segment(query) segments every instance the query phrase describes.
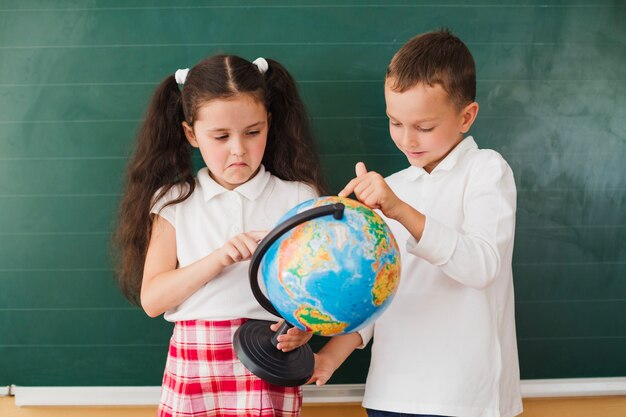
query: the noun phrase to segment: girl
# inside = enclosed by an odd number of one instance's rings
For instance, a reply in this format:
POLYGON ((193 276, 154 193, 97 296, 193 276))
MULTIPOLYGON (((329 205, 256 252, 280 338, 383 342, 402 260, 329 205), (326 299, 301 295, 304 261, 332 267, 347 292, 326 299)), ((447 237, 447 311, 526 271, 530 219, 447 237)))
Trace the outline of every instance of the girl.
MULTIPOLYGON (((158 416, 298 416, 301 404, 301 389, 272 386, 251 374, 237 359, 232 346, 232 335, 246 319, 277 320, 257 303, 250 289, 247 274, 248 262, 259 241, 284 213, 297 204, 323 192, 322 176, 304 106, 291 76, 278 62, 261 58, 252 63, 237 56, 220 55, 206 58, 190 70, 180 70, 163 81, 154 94, 138 137, 137 148, 129 166, 125 193, 121 205, 117 240, 121 250, 119 282, 125 295, 153 318, 165 312, 165 319, 175 323, 164 375, 158 416), (190 146, 198 148, 206 165, 193 178, 190 146)), ((281 336, 278 348, 287 351, 307 342, 311 336, 292 328, 289 334, 281 336)))

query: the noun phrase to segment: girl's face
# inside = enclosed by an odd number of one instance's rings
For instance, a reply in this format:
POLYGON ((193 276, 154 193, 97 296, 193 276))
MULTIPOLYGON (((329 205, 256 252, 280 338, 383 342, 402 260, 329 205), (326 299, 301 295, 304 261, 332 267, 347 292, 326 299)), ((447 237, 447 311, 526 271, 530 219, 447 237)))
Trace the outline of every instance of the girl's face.
POLYGON ((389 79, 385 84, 385 96, 390 133, 392 138, 396 145, 407 157, 410 164, 417 167, 421 167, 429 174, 449 153, 463 138, 464 133, 469 130, 478 112, 478 105, 475 101, 460 110, 451 101, 447 93, 440 85, 430 86, 421 83, 401 93, 390 88, 389 79))
POLYGON ((260 167, 266 146, 269 126, 269 116, 264 105, 251 95, 247 94, 239 94, 230 98, 212 100, 199 107, 193 127, 183 122, 185 134, 191 145, 199 149, 212 178, 225 188, 231 190, 245 183, 255 175, 260 167))

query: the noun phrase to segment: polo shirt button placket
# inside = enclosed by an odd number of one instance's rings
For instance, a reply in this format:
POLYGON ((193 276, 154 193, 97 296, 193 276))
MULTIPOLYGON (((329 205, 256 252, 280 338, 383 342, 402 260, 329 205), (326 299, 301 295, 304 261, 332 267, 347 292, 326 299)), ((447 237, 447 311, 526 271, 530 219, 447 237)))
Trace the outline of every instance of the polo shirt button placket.
POLYGON ((233 203, 232 208, 235 215, 234 218, 237 219, 231 227, 232 233, 239 234, 243 232, 242 227, 242 222, 241 220, 243 215, 242 210, 242 205, 240 196, 236 192, 232 192, 230 196, 231 200, 233 203))
POLYGON ((420 203, 422 208, 427 205, 428 201, 428 178, 425 178, 423 182, 422 183, 421 190, 420 203))

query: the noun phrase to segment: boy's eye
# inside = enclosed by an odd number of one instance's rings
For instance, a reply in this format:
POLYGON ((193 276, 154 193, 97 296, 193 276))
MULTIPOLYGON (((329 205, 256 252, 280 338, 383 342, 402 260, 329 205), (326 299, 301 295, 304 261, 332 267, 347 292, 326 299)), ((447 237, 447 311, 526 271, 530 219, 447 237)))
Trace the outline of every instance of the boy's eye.
POLYGON ((219 140, 224 140, 228 138, 228 135, 224 134, 226 135, 215 136, 214 139, 219 140))
POLYGON ((427 132, 425 133, 433 131, 434 127, 426 128, 418 127, 418 130, 421 132, 427 132))
POLYGON ((401 126, 401 123, 398 122, 390 119, 390 124, 394 126, 401 126))

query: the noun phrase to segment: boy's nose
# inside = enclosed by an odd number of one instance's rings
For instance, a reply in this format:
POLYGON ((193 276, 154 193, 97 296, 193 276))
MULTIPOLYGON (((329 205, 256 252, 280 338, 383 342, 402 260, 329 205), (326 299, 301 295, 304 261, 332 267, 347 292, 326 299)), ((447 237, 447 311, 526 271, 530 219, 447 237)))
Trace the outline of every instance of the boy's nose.
POLYGON ((413 146, 417 144, 418 142, 418 136, 416 132, 411 129, 407 129, 403 132, 402 141, 403 145, 406 147, 413 146))

